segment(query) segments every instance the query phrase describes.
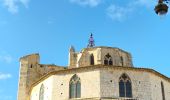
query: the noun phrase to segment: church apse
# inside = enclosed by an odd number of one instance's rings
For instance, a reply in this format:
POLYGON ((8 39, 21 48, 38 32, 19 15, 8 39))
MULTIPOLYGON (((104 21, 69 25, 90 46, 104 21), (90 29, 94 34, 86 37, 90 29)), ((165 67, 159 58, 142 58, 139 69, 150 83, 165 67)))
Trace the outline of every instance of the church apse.
POLYGON ((89 44, 88 42, 87 48, 82 49, 80 52, 76 52, 74 47, 72 46, 71 46, 69 54, 69 68, 73 68, 89 66, 94 65, 109 65, 120 66, 129 67, 133 67, 131 54, 118 48, 109 47, 101 46, 95 46, 94 39, 93 40, 93 36, 91 33, 89 40, 89 44))

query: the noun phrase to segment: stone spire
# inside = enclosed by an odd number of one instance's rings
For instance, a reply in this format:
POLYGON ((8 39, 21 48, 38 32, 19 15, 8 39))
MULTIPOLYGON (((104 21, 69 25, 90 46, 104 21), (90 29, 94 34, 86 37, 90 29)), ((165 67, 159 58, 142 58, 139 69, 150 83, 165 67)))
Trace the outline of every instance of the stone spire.
POLYGON ((71 45, 70 50, 69 48, 70 52, 75 52, 75 48, 71 45))
POLYGON ((87 47, 90 48, 90 47, 94 47, 95 46, 95 42, 93 38, 93 34, 91 33, 90 37, 88 42, 89 42, 87 47))

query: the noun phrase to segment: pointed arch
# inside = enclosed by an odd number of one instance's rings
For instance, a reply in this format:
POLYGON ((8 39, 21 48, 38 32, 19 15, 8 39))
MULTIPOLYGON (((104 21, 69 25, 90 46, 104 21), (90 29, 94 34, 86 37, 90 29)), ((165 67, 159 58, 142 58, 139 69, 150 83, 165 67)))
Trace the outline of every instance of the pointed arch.
POLYGON ((112 57, 111 57, 109 53, 106 55, 105 54, 104 61, 104 65, 113 65, 112 57))
POLYGON ((44 100, 44 85, 42 84, 40 88, 39 95, 39 100, 44 100))
POLYGON ((132 97, 132 88, 131 81, 128 75, 124 73, 120 76, 119 81, 119 96, 122 97, 132 97))
POLYGON ((124 60, 122 56, 120 57, 121 61, 121 65, 124 66, 124 60))
POLYGON ((72 98, 80 98, 81 96, 81 82, 79 77, 75 74, 75 76, 74 74, 70 80, 69 87, 69 97, 72 98))
POLYGON ((94 65, 94 55, 92 53, 90 56, 90 65, 94 65))

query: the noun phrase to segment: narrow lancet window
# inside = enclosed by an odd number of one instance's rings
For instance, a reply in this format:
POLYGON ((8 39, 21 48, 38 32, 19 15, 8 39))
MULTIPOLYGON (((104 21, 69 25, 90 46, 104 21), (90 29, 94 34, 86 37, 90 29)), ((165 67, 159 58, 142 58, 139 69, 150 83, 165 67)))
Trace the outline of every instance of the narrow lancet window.
POLYGON ((39 100, 44 100, 44 85, 42 84, 40 88, 39 95, 39 100))
POLYGON ((162 94, 162 100, 165 100, 165 97, 164 86, 163 82, 161 82, 161 86, 162 94))
POLYGON ((94 57, 92 53, 90 56, 90 65, 94 65, 94 57))
POLYGON ((121 61, 121 65, 124 66, 124 61, 122 56, 120 57, 121 61))

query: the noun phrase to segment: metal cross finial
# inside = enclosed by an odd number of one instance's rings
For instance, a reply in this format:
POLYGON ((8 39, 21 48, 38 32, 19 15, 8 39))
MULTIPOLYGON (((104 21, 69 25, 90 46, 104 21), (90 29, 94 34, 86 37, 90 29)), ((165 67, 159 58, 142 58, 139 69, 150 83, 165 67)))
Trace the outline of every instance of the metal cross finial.
POLYGON ((93 42, 95 42, 93 38, 93 34, 91 33, 89 40, 88 47, 87 45, 88 48, 96 46, 95 45, 95 43, 93 42))

